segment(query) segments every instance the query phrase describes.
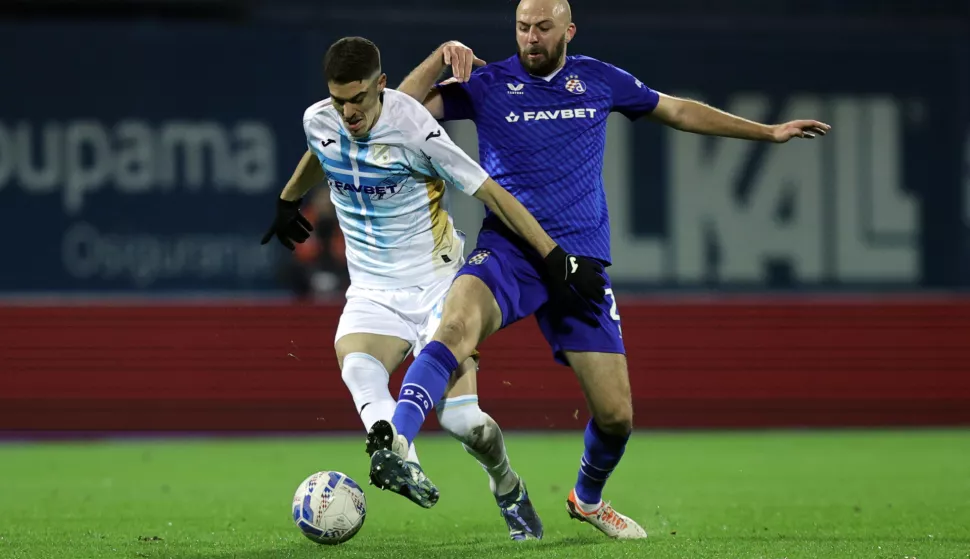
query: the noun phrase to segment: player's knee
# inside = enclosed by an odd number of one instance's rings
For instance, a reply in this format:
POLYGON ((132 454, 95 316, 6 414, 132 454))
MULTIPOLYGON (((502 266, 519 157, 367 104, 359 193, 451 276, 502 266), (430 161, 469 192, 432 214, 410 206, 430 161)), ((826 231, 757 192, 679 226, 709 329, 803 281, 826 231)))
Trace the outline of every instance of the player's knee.
POLYGON ((633 410, 631 402, 623 402, 598 411, 594 415, 594 420, 599 428, 604 432, 611 435, 622 436, 627 436, 632 432, 633 426, 633 410))
POLYGON ((456 358, 459 362, 463 361, 472 354, 477 344, 477 336, 475 325, 470 323, 470 321, 464 318, 456 316, 448 316, 443 319, 436 333, 435 338, 442 342, 454 353, 456 358))
POLYGON ((383 387, 388 383, 389 375, 386 369, 376 358, 364 353, 349 353, 344 357, 341 373, 341 378, 351 393, 357 403, 358 407, 371 399, 376 387, 383 387))

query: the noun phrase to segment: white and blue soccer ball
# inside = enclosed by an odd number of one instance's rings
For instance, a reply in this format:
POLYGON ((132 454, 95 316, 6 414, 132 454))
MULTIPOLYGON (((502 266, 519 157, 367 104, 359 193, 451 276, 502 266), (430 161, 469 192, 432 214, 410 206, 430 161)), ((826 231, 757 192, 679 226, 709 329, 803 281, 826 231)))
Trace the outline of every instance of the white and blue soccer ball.
POLYGON ((360 530, 364 523, 366 515, 366 502, 364 492, 354 480, 341 472, 329 471, 321 471, 310 476, 300 484, 293 498, 292 514, 295 524, 307 538, 319 544, 332 545, 348 541, 360 530))

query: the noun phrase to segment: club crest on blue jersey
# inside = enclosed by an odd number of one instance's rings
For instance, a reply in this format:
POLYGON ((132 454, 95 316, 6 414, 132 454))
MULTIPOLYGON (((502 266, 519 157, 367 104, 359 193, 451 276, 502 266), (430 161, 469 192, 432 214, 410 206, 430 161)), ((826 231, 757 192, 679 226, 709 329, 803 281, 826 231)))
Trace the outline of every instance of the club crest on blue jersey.
POLYGON ((490 253, 483 251, 481 252, 477 252, 470 257, 467 264, 474 265, 480 265, 487 261, 490 253))
POLYGON ((565 85, 565 89, 570 92, 576 94, 580 94, 585 93, 586 89, 585 83, 579 79, 577 75, 573 74, 573 75, 568 76, 565 85))

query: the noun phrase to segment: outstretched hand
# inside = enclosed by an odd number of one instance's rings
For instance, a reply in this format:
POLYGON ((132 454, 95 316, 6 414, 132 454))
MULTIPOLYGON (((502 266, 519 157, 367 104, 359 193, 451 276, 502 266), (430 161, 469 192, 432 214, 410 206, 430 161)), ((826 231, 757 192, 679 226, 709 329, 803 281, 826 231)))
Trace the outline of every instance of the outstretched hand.
POLYGON ((814 120, 796 120, 785 123, 776 125, 772 127, 772 140, 777 143, 784 143, 793 138, 813 139, 817 136, 823 136, 832 129, 830 125, 814 120))

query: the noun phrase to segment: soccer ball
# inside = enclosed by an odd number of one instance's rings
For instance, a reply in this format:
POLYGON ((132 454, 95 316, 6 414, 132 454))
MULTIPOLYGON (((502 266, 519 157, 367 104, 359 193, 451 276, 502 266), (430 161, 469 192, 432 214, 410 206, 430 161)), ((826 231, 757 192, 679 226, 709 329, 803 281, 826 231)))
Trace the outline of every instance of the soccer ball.
POLYGON ((358 532, 364 523, 366 515, 366 502, 364 493, 355 481, 341 472, 321 471, 310 476, 299 485, 293 498, 292 513, 295 524, 308 539, 320 544, 333 545, 348 541, 358 532))

